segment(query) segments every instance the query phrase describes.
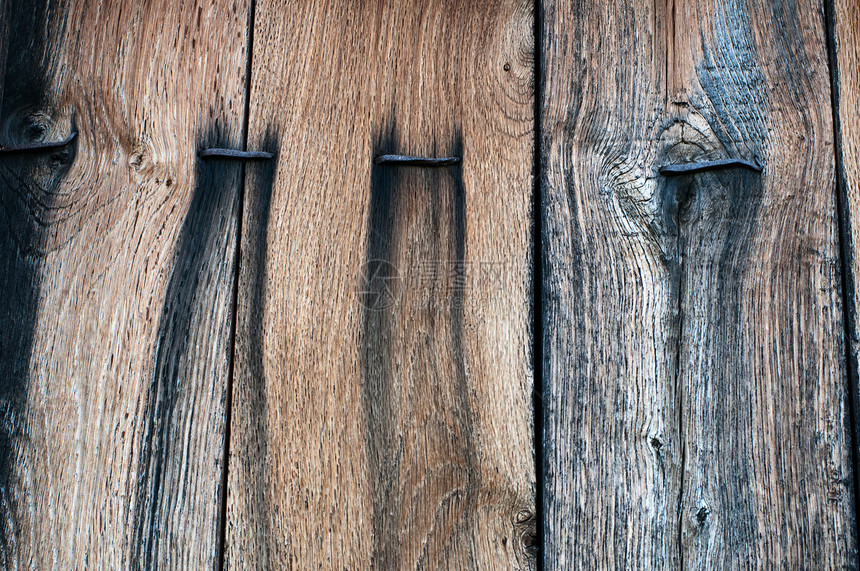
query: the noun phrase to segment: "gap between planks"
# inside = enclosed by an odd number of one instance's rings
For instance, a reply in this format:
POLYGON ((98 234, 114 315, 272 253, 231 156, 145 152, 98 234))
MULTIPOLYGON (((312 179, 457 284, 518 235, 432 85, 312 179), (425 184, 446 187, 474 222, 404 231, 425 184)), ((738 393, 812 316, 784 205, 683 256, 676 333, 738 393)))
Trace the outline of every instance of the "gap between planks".
MULTIPOLYGON (((238 317, 238 295, 242 248, 243 224, 246 189, 246 164, 242 160, 240 170, 239 198, 237 208, 237 239, 233 263, 233 284, 231 306, 231 323, 229 343, 228 372, 225 401, 225 433, 222 460, 220 511, 217 546, 218 555, 217 566, 218 571, 225 569, 229 465, 230 444, 231 438, 233 382, 235 369, 235 353, 238 317)), ((245 72, 245 84, 244 105, 241 130, 242 150, 248 151, 250 103, 251 91, 251 75, 253 67, 253 50, 256 0, 250 0, 248 19, 248 36, 245 72)))

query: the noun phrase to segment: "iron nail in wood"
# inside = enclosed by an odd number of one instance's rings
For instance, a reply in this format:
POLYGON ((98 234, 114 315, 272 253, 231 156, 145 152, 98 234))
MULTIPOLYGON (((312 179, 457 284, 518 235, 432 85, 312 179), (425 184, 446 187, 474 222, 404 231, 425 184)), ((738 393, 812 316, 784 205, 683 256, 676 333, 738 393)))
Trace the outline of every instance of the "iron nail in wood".
POLYGON ((664 176, 676 176, 735 167, 745 168, 757 172, 762 172, 762 166, 757 163, 741 159, 730 158, 711 161, 705 161, 682 164, 668 165, 661 166, 657 171, 664 176))
POLYGON ((74 140, 77 135, 77 132, 72 132, 68 137, 60 141, 31 143, 15 146, 8 146, 0 145, 0 154, 12 154, 30 152, 38 152, 57 149, 65 146, 74 140))
POLYGON ((261 151, 241 151, 232 149, 218 148, 210 148, 199 151, 198 156, 203 159, 214 158, 224 158, 242 160, 268 160, 274 158, 274 154, 269 152, 261 151))
POLYGON ((435 158, 414 156, 394 154, 386 154, 375 157, 374 162, 378 165, 389 164, 393 165, 414 166, 444 166, 456 164, 461 161, 461 157, 445 157, 435 158))

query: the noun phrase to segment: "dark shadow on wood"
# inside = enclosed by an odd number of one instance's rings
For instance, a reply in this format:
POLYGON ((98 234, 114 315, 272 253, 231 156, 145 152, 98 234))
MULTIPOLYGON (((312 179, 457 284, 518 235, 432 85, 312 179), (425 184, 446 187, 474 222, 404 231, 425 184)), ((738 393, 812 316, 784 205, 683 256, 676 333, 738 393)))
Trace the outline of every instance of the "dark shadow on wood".
MULTIPOLYGON (((467 518, 472 511, 478 474, 466 375, 463 341, 464 284, 440 284, 440 291, 431 291, 428 307, 413 308, 406 303, 404 288, 415 286, 408 274, 416 269, 397 267, 415 232, 425 232, 430 241, 421 245, 422 263, 453 263, 459 268, 465 268, 466 199, 460 162, 442 167, 405 166, 372 164, 366 259, 360 286, 364 322, 362 340, 362 397, 367 425, 365 441, 373 487, 373 567, 387 570, 411 563, 400 558, 407 547, 401 542, 403 534, 434 533, 432 529, 407 529, 404 514, 413 514, 415 502, 421 502, 400 478, 404 470, 428 468, 443 469, 438 466, 403 466, 405 454, 404 432, 427 429, 425 438, 451 455, 451 482, 466 480, 446 494, 436 513, 451 502, 457 505, 451 510, 467 518), (445 418, 430 427, 409 426, 410 401, 418 390, 423 395, 454 395, 455 402, 448 402, 445 413, 459 428, 445 435, 445 418), (397 364, 399 352, 414 343, 417 353, 409 357, 419 378, 397 378, 405 374, 397 364), (438 351, 451 351, 452 371, 429 358, 438 351), (452 346, 445 348, 434 346, 439 332, 452 346), (426 335, 426 340, 416 344, 408 335, 426 335), (417 330, 403 333, 407 318, 417 330)), ((377 138, 372 156, 403 152, 398 147, 395 122, 377 138)), ((429 534, 424 540, 419 566, 432 564, 432 539, 429 534)), ((463 157, 462 139, 458 134, 443 153, 463 157)), ((467 522, 460 522, 458 529, 468 529, 467 522)))
MULTIPOLYGON (((15 568, 19 562, 13 561, 20 524, 18 516, 27 506, 18 506, 16 474, 20 468, 17 452, 26 445, 28 429, 26 425, 31 354, 37 324, 43 262, 53 215, 56 191, 69 171, 77 150, 77 141, 64 147, 34 154, 23 152, 0 157, 0 297, 2 301, 0 312, 0 568, 15 568)), ((38 143, 48 136, 50 118, 44 113, 45 93, 48 82, 41 60, 49 40, 44 36, 48 20, 48 1, 34 2, 5 2, 0 15, 0 65, 4 70, 0 77, 0 144, 15 146, 38 143)))
MULTIPOLYGON (((224 176, 225 168, 239 168, 239 164, 231 165, 204 164, 198 160, 194 181, 196 185, 178 238, 171 272, 158 324, 153 377, 146 393, 141 419, 143 426, 138 446, 139 452, 130 545, 132 562, 135 568, 151 569, 158 565, 162 525, 185 485, 171 480, 171 474, 180 474, 183 462, 181 428, 174 421, 174 411, 191 408, 181 403, 189 394, 183 372, 205 365, 188 362, 192 351, 189 345, 195 317, 217 309, 200 305, 201 293, 208 286, 206 261, 218 257, 210 254, 224 250, 225 239, 220 233, 223 219, 236 214, 237 194, 234 177, 224 176)), ((213 127, 200 140, 199 147, 218 140, 220 129, 213 127)))
MULTIPOLYGON (((362 393, 364 409, 367 416, 366 446, 370 463, 373 490, 373 563, 378 565, 388 542, 385 537, 393 530, 388 529, 386 513, 388 501, 395 492, 396 479, 394 475, 399 465, 402 451, 395 441, 396 429, 390 421, 394 419, 391 390, 391 368, 386 343, 392 332, 388 309, 400 301, 400 279, 396 262, 392 262, 398 205, 395 190, 398 170, 374 164, 372 168, 366 260, 360 290, 364 312, 364 328, 362 372, 362 393)), ((394 123, 389 132, 380 137, 374 150, 374 156, 398 149, 394 123)))
MULTIPOLYGON (((243 372, 242 378, 254 385, 241 393, 249 396, 251 402, 243 404, 251 411, 249 418, 257 427, 248 431, 255 436, 252 441, 256 449, 249 452, 247 459, 252 464, 245 467, 245 472, 250 475, 255 489, 252 495, 256 504, 255 512, 260 519, 253 524, 259 527, 261 537, 269 538, 269 504, 267 500, 268 413, 267 386, 264 363, 265 345, 264 331, 268 273, 268 236, 270 221, 272 196, 277 170, 280 139, 276 132, 268 130, 262 147, 275 155, 275 160, 247 166, 243 184, 240 221, 250 223, 240 234, 240 243, 236 258, 237 289, 235 293, 234 316, 235 327, 233 347, 239 330, 246 341, 248 370, 243 372), (237 298, 241 291, 248 295, 247 306, 237 298), (239 267, 243 260, 247 260, 247 268, 239 267), (240 288, 238 280, 243 280, 244 272, 248 272, 240 288), (256 183, 253 187, 248 185, 249 180, 256 183), (251 246, 257 246, 251 251, 247 250, 251 246)), ((235 348, 233 350, 228 397, 227 429, 225 445, 220 538, 219 568, 223 568, 226 545, 228 473, 230 459, 233 379, 235 375, 235 348)), ((259 541, 254 544, 259 549, 268 549, 269 541, 259 541)), ((268 553, 259 553, 256 561, 268 561, 268 553)), ((293 419, 299 423, 303 419, 293 419)))

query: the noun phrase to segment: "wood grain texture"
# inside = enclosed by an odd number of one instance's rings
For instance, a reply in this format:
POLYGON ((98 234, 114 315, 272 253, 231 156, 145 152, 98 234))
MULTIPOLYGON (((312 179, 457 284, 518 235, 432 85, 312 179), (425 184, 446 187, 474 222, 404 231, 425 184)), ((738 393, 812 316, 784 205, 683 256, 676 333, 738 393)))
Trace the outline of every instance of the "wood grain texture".
POLYGON ((857 553, 842 323, 831 116, 823 12, 815 2, 704 1, 669 2, 544 2, 541 18, 542 82, 541 118, 544 315, 546 569, 594 569, 855 568, 857 553), (763 173, 732 169, 666 178, 657 173, 660 165, 740 158, 764 165, 763 173))
POLYGON ((278 166, 250 165, 243 236, 230 455, 226 567, 233 569, 532 569, 535 484, 531 403, 531 213, 533 142, 532 14, 529 2, 343 1, 313 2, 257 1, 250 116, 251 148, 278 152, 278 166), (432 157, 462 156, 460 164, 437 167, 376 165, 373 158, 384 153, 432 157))
MULTIPOLYGON (((850 385, 854 398, 853 416, 855 467, 860 456, 860 381, 857 376, 860 369, 860 331, 857 326, 860 313, 860 254, 856 251, 860 240, 860 111, 860 24, 860 4, 846 0, 833 0, 828 3, 830 21, 831 77, 834 93, 834 110, 837 138, 837 175, 839 183, 843 265, 845 285, 845 296, 846 332, 848 343, 850 385)), ((860 475, 855 472, 855 487, 860 475)))
POLYGON ((143 2, 75 1, 2 2, 0 142, 5 145, 61 140, 75 130, 79 134, 69 146, 51 152, 0 156, 0 293, 4 300, 0 326, 0 416, 0 567, 7 569, 213 569, 217 560, 226 387, 229 359, 239 176, 238 164, 197 163, 198 147, 241 145, 248 16, 248 2, 143 2))

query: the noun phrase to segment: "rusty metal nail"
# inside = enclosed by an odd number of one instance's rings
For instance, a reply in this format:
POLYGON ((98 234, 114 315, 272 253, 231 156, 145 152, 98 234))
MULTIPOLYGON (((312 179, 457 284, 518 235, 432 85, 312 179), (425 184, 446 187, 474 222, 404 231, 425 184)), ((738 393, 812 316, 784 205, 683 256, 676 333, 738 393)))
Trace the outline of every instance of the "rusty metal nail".
POLYGON ((232 149, 218 148, 211 148, 202 150, 198 154, 199 157, 204 159, 209 158, 225 158, 243 160, 266 160, 274 158, 274 154, 262 151, 241 151, 232 149))
POLYGON ((745 168, 757 172, 761 172, 762 168, 757 162, 753 162, 741 159, 721 159, 719 160, 695 162, 691 163, 671 165, 665 165, 659 168, 658 172, 665 176, 677 176, 702 172, 711 170, 715 170, 736 167, 745 168))
POLYGON ((65 139, 60 141, 32 143, 15 146, 6 146, 0 145, 0 154, 10 154, 30 152, 37 152, 57 149, 67 145, 74 140, 77 135, 77 132, 73 132, 65 139))
POLYGON ((378 165, 388 164, 408 166, 444 166, 456 164, 461 161, 460 157, 446 157, 436 158, 413 156, 393 154, 378 155, 373 161, 378 165))

